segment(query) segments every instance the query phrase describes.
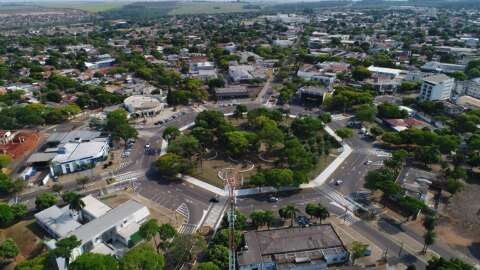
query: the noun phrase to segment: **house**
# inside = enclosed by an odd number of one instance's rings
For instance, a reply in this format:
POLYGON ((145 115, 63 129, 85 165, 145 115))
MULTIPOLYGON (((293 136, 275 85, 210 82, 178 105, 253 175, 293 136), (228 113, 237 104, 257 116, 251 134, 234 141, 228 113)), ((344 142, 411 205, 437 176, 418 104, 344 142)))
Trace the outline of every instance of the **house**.
POLYGON ((474 79, 466 81, 461 81, 456 83, 455 93, 462 94, 470 96, 476 98, 480 98, 480 78, 474 78, 474 79))
POLYGON ((442 101, 441 104, 442 102, 444 112, 450 115, 456 115, 461 114, 464 110, 465 109, 461 106, 455 104, 448 101, 442 101))
POLYGON ((256 231, 249 231, 245 233, 245 246, 241 251, 237 253, 237 260, 240 270, 262 270, 285 269, 295 270, 306 269, 326 269, 327 266, 340 264, 348 261, 349 253, 345 247, 331 224, 323 224, 307 227, 294 227, 275 229, 256 231))
POLYGON ((399 173, 399 184, 403 187, 406 192, 406 195, 420 200, 426 202, 427 198, 428 190, 431 184, 437 179, 437 175, 431 172, 411 167, 406 167, 399 173))
POLYGON ((419 98, 423 100, 428 100, 432 101, 437 100, 445 100, 450 99, 452 91, 455 85, 455 80, 443 74, 437 74, 424 78, 421 88, 421 92, 420 93, 419 98))
MULTIPOLYGON (((35 219, 38 225, 43 229, 56 241, 67 237, 74 236, 81 242, 80 246, 75 248, 72 252, 72 261, 81 254, 88 252, 99 253, 109 255, 121 256, 131 243, 133 235, 138 232, 140 225, 146 221, 150 214, 147 207, 134 200, 129 200, 114 208, 111 208, 91 195, 81 198, 85 205, 78 213, 70 209, 68 205, 61 208, 55 205, 40 212, 35 215, 35 219)), ((54 248, 53 244, 50 248, 54 248)))
POLYGON ((466 109, 480 109, 480 100, 476 98, 469 96, 461 96, 456 100, 456 104, 461 106, 466 109))
POLYGON ((431 126, 427 123, 423 121, 410 117, 411 118, 401 119, 384 119, 383 121, 394 130, 398 132, 411 128, 415 128, 420 129, 425 127, 429 127, 431 126))

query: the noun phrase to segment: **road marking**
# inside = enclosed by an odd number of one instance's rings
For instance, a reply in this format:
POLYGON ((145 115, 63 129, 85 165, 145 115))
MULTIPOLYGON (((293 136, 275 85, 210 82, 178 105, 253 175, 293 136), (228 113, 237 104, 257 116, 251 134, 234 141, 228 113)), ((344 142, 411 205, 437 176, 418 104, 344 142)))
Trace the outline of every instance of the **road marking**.
POLYGON ((182 224, 178 231, 180 232, 178 233, 184 235, 191 234, 195 233, 197 229, 197 225, 193 224, 185 223, 186 224, 182 224))
POLYGON ((179 214, 183 216, 188 220, 189 220, 189 209, 186 203, 181 203, 183 204, 180 204, 176 210, 179 214))

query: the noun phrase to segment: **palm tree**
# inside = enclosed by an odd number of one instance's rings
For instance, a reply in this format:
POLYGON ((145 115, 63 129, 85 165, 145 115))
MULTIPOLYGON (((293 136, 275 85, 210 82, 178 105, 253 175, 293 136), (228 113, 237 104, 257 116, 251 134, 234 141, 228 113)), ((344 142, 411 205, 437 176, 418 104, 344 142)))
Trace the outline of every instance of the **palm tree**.
POLYGON ((76 212, 76 213, 80 213, 80 212, 85 206, 85 204, 82 198, 79 194, 75 194, 75 196, 72 196, 71 200, 69 202, 69 209, 76 212))
POLYGON ((318 206, 312 203, 308 203, 305 208, 305 212, 309 215, 312 220, 313 216, 314 218, 315 212, 318 206))
POLYGON ((320 224, 327 218, 330 216, 329 212, 326 208, 319 204, 318 207, 315 212, 315 217, 319 219, 320 220, 320 224))
POLYGON ((429 246, 433 245, 436 239, 436 233, 432 230, 428 230, 424 235, 424 246, 422 252, 422 253, 426 254, 427 251, 429 246))
POLYGON ((279 210, 279 214, 281 217, 286 219, 286 218, 290 219, 291 223, 290 226, 293 227, 293 222, 296 216, 296 212, 299 210, 292 205, 288 205, 280 209, 279 210))

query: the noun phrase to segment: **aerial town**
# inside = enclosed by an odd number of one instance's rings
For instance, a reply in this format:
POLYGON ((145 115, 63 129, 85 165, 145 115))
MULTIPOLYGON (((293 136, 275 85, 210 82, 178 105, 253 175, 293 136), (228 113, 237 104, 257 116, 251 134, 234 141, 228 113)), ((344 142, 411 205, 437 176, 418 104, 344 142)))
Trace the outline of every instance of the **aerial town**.
POLYGON ((105 2, 100 1, 0 2, 0 270, 261 270, 386 269, 469 270, 480 269, 480 0, 378 0, 301 2, 297 1, 193 1, 105 2))

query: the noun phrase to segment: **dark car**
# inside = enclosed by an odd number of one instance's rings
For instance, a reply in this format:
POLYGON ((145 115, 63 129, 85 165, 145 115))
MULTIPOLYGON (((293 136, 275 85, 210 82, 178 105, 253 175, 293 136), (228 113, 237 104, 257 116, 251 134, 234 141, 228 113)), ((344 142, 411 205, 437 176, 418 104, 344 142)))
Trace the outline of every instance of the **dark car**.
POLYGON ((211 198, 210 198, 209 202, 214 203, 218 203, 219 201, 217 197, 213 197, 211 198))
POLYGON ((297 216, 295 219, 296 223, 300 225, 301 226, 306 227, 310 225, 310 223, 309 219, 305 216, 297 216))

